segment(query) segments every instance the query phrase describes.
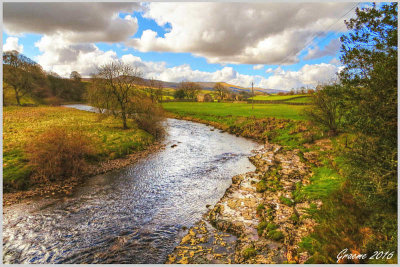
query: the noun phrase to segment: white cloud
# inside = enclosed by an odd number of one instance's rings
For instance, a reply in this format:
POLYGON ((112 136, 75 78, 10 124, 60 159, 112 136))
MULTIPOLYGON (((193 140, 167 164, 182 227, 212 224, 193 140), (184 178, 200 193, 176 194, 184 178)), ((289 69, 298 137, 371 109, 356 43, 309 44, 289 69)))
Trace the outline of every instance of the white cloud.
POLYGON ((279 3, 166 3, 154 2, 147 5, 145 17, 153 19, 162 27, 171 26, 170 30, 162 37, 158 36, 156 32, 150 29, 144 31, 141 37, 132 39, 126 43, 144 52, 152 51, 186 52, 205 57, 210 63, 256 64, 264 64, 268 65, 277 64, 284 60, 288 64, 298 62, 297 54, 303 47, 315 34, 322 34, 327 28, 352 7, 354 3, 292 3, 286 6, 279 3))
POLYGON ((269 68, 264 72, 268 73, 272 73, 274 70, 271 68, 269 68))
POLYGON ((51 36, 43 36, 35 45, 42 53, 36 59, 39 64, 47 71, 53 71, 64 77, 68 77, 72 71, 77 71, 84 76, 88 76, 96 71, 96 68, 101 65, 109 63, 117 59, 117 56, 115 52, 111 50, 105 52, 99 49, 93 44, 75 44, 64 39, 62 35, 55 35, 51 36))
POLYGON ((341 43, 339 39, 333 39, 322 49, 321 49, 318 47, 316 47, 312 49, 308 49, 308 53, 304 58, 304 60, 314 59, 319 58, 330 55, 331 56, 336 54, 340 48, 341 44, 341 43))
POLYGON ((118 17, 118 12, 132 12, 140 9, 140 3, 47 3, 49 2, 37 3, 7 2, 3 4, 4 10, 3 15, 4 25, 5 31, 12 34, 35 33, 49 35, 63 34, 65 39, 72 42, 117 42, 124 41, 135 34, 138 28, 137 19, 128 15, 123 18, 118 17))
POLYGON ((254 65, 253 68, 255 70, 259 70, 263 68, 265 66, 262 64, 256 64, 258 65, 254 65))
POLYGON ((335 77, 335 73, 340 69, 336 65, 322 63, 314 65, 305 65, 298 71, 285 71, 280 67, 275 69, 269 68, 267 71, 274 74, 268 78, 258 75, 247 75, 239 73, 231 67, 226 66, 213 72, 202 71, 193 69, 187 64, 171 67, 167 67, 166 62, 157 62, 143 61, 140 57, 129 54, 124 55, 119 58, 115 52, 111 50, 107 51, 100 50, 95 44, 76 44, 65 40, 62 35, 55 35, 51 36, 44 36, 35 44, 43 54, 34 59, 46 70, 56 72, 62 76, 67 77, 74 70, 79 72, 83 77, 87 77, 96 71, 99 66, 118 60, 136 67, 143 73, 144 78, 152 78, 165 81, 174 82, 179 82, 185 80, 200 82, 224 82, 245 87, 249 87, 254 80, 256 86, 264 88, 281 89, 287 90, 304 86, 315 86, 319 83, 326 82, 335 77))
POLYGON ((10 51, 15 50, 22 54, 23 51, 23 45, 18 43, 19 41, 20 40, 16 37, 8 37, 6 40, 5 44, 3 46, 3 51, 10 51))
POLYGON ((273 75, 265 79, 260 82, 260 86, 264 88, 282 89, 287 90, 293 88, 298 88, 303 86, 308 87, 306 86, 314 87, 321 83, 324 83, 332 81, 336 78, 336 73, 341 70, 336 66, 331 64, 321 63, 322 64, 308 65, 304 65, 300 70, 296 71, 286 71, 276 69, 273 75))

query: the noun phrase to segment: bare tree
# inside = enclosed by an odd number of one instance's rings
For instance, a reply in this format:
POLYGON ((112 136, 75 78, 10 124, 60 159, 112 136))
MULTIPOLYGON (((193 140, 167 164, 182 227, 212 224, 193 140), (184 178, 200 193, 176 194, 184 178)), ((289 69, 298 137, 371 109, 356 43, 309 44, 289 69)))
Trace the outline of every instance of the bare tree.
POLYGON ((229 92, 227 88, 221 83, 216 83, 213 88, 216 93, 219 100, 220 101, 221 101, 227 96, 229 92))
POLYGON ((178 87, 178 90, 182 90, 186 98, 191 99, 195 99, 197 95, 202 89, 202 87, 198 84, 194 82, 193 82, 184 81, 180 83, 178 87))
POLYGON ((149 79, 146 83, 145 90, 147 93, 151 98, 153 102, 157 102, 158 103, 162 102, 163 88, 164 87, 162 82, 154 79, 152 78, 153 79, 149 79))
MULTIPOLYGON (((98 90, 98 95, 96 96, 104 97, 103 103, 113 114, 121 117, 124 129, 128 129, 127 122, 127 117, 131 102, 131 98, 138 94, 137 85, 142 82, 142 73, 132 66, 120 62, 103 65, 99 68, 98 73, 94 76, 98 88, 93 90, 98 90)), ((99 100, 99 97, 93 97, 99 100)), ((95 91, 92 95, 96 95, 95 91)))

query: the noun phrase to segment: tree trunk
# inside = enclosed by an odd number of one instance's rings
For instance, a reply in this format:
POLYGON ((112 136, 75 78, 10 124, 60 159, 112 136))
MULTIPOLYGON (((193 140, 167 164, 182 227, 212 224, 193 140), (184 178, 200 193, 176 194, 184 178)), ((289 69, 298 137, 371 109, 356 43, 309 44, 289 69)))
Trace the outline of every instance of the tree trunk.
POLYGON ((14 88, 15 94, 16 99, 18 106, 21 106, 20 99, 20 97, 17 90, 14 88))
POLYGON ((127 123, 127 119, 126 115, 125 108, 122 108, 121 115, 123 123, 123 129, 128 129, 127 123))

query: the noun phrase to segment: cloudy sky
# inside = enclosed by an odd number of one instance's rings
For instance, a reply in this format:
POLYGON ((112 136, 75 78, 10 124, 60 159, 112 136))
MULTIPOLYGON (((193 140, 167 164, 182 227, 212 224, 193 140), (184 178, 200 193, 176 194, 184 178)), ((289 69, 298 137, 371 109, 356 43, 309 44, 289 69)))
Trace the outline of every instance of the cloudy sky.
POLYGON ((332 80, 340 68, 339 54, 340 46, 339 38, 346 30, 343 20, 354 16, 355 3, 335 2, 329 3, 161 3, 43 3, 3 3, 3 50, 17 50, 41 64, 45 70, 57 72, 61 76, 68 76, 74 69, 86 77, 96 71, 97 66, 116 60, 135 65, 143 71, 145 77, 175 82, 184 80, 199 81, 222 81, 247 87, 253 80, 258 87, 289 90, 303 86, 312 87, 318 84, 332 80))

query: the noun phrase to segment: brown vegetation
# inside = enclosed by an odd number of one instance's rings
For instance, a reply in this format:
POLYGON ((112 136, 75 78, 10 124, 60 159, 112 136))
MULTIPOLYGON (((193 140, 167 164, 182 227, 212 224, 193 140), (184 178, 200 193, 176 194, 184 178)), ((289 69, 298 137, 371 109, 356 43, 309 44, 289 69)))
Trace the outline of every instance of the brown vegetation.
POLYGON ((94 150, 90 140, 79 132, 74 132, 61 128, 55 127, 57 128, 51 128, 38 136, 26 148, 27 155, 29 160, 29 164, 32 168, 34 170, 36 179, 45 180, 55 180, 78 175, 86 166, 86 158, 93 154, 94 150))

